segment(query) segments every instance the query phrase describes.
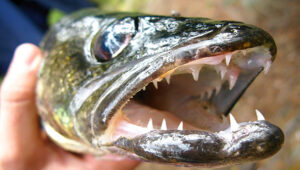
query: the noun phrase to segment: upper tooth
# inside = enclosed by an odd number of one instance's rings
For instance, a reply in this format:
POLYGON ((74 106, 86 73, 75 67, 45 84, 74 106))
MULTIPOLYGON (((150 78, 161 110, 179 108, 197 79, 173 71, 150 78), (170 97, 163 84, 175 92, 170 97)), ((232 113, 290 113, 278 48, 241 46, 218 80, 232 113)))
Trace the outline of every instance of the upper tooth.
POLYGON ((158 89, 158 84, 157 80, 153 80, 152 82, 155 88, 158 89))
POLYGON ((170 74, 165 77, 165 78, 168 84, 170 84, 170 80, 171 76, 170 74))
POLYGON ((233 75, 229 75, 229 89, 231 90, 234 86, 237 80, 237 76, 233 75))
POLYGON ((221 84, 218 84, 216 87, 216 91, 215 95, 216 95, 220 92, 221 88, 221 84))
POLYGON ((230 120, 230 125, 231 131, 235 131, 236 130, 239 128, 239 125, 236 121, 232 114, 231 113, 229 114, 230 120))
POLYGON ((145 85, 142 89, 145 91, 146 90, 146 86, 145 85))
POLYGON ((153 130, 153 125, 152 118, 150 118, 148 122, 147 129, 149 130, 153 130))
POLYGON ((161 126, 161 130, 167 130, 166 120, 164 119, 163 118, 161 126))
POLYGON ((263 115, 260 111, 256 109, 257 120, 265 120, 265 119, 263 115))
POLYGON ((271 66, 272 62, 271 61, 267 61, 264 66, 264 73, 267 74, 271 66))
POLYGON ((178 130, 183 130, 183 122, 181 121, 177 129, 178 130))
POLYGON ((190 69, 192 72, 193 79, 196 81, 198 80, 200 69, 201 71, 201 66, 197 66, 193 67, 190 67, 190 69))
POLYGON ((221 76, 222 81, 223 80, 227 71, 226 69, 222 69, 220 70, 221 76))
POLYGON ((230 62, 231 58, 231 55, 230 54, 226 54, 225 57, 227 67, 228 66, 230 62))

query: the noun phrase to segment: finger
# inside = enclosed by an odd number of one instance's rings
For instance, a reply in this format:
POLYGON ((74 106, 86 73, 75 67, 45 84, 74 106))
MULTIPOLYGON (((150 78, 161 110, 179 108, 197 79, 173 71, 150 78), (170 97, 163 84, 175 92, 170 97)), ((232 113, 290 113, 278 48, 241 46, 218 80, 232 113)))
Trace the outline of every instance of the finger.
POLYGON ((3 81, 1 89, 1 105, 0 130, 1 138, 6 140, 5 141, 13 147, 17 147, 22 145, 26 142, 31 141, 36 141, 39 137, 39 128, 37 112, 35 105, 35 89, 37 69, 41 59, 40 56, 40 50, 35 46, 31 44, 23 44, 16 49, 12 62, 10 66, 7 74, 3 81))

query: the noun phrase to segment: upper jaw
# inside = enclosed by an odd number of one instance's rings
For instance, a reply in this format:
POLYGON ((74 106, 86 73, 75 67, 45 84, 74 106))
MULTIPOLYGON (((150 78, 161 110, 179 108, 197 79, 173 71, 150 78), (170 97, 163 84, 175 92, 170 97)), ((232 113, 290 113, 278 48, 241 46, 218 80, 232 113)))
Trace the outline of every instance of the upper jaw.
MULTIPOLYGON (((180 47, 179 46, 169 51, 165 52, 149 57, 142 58, 138 64, 134 64, 123 73, 121 77, 117 77, 115 81, 120 81, 112 86, 116 88, 108 95, 115 96, 114 103, 103 102, 97 104, 108 104, 109 107, 101 107, 107 110, 96 110, 92 119, 93 123, 92 127, 94 132, 104 133, 100 129, 107 126, 109 121, 113 124, 111 117, 120 112, 122 107, 126 106, 126 103, 139 91, 152 82, 156 87, 164 78, 168 83, 171 75, 181 74, 186 72, 191 73, 192 78, 196 79, 199 71, 198 67, 207 66, 214 68, 227 82, 223 81, 218 91, 218 95, 214 95, 209 99, 216 107, 217 114, 222 115, 226 115, 248 86, 263 69, 267 72, 275 56, 276 50, 275 44, 270 41, 259 46, 254 46, 255 42, 250 42, 246 48, 238 45, 234 46, 235 42, 226 42, 234 44, 230 47, 220 45, 220 49, 209 48, 214 45, 201 42, 180 47), (203 53, 204 49, 210 52, 203 53), (118 87, 118 83, 124 84, 118 87), (103 115, 95 115, 100 112, 103 115)), ((131 148, 128 143, 123 143, 132 140, 140 142, 139 137, 144 143, 148 139, 147 134, 151 135, 151 133, 157 135, 160 140, 164 140, 159 137, 165 134, 180 135, 188 135, 190 131, 185 131, 179 132, 182 128, 179 123, 178 130, 165 131, 162 123, 162 131, 151 132, 145 128, 138 135, 134 135, 129 138, 124 137, 120 137, 107 141, 99 141, 99 144, 108 144, 108 146, 115 145, 131 152, 138 152, 130 150, 143 146, 137 144, 131 148)), ((207 132, 199 131, 194 131, 191 133, 200 135, 207 132)), ((102 98, 102 102, 109 99, 102 98)), ((99 105, 94 108, 100 108, 99 105)), ((152 159, 147 157, 145 158, 150 160, 152 159)), ((148 128, 151 128, 148 123, 148 128)), ((167 162, 170 160, 164 160, 167 162)), ((222 43, 217 41, 214 42, 222 43)))
POLYGON ((155 84, 164 78, 168 79, 168 75, 175 73, 174 70, 189 70, 193 75, 197 74, 197 66, 202 65, 210 65, 217 66, 220 74, 224 76, 224 72, 230 73, 230 70, 223 70, 224 66, 228 68, 234 68, 230 66, 238 65, 244 69, 240 69, 240 80, 233 76, 227 74, 229 84, 225 83, 221 86, 221 92, 219 96, 223 97, 213 97, 213 101, 217 106, 218 114, 227 114, 235 102, 263 68, 267 71, 276 53, 276 47, 274 42, 270 35, 260 29, 251 27, 251 32, 242 25, 229 24, 219 31, 216 35, 205 40, 198 38, 182 43, 171 49, 154 55, 146 56, 136 61, 133 61, 131 65, 124 68, 122 74, 115 75, 115 81, 104 93, 100 98, 98 102, 94 107, 91 119, 92 121, 92 130, 95 135, 100 135, 106 128, 111 118, 120 108, 126 104, 129 99, 151 82, 155 84), (241 56, 247 59, 252 57, 258 61, 254 68, 245 61, 249 60, 239 60, 241 56), (225 95, 228 98, 227 103, 223 101, 225 95), (114 96, 114 102, 111 102, 111 96, 114 96), (252 51, 254 55, 246 55, 252 51), (238 86, 234 86, 237 82, 238 86), (245 33, 250 33, 250 36, 245 33))
MULTIPOLYGON (((159 87, 161 81, 172 82, 171 75, 190 73, 189 77, 195 79, 196 82, 206 81, 205 76, 197 80, 195 76, 195 70, 201 73, 201 67, 208 67, 218 73, 216 78, 214 78, 219 80, 218 87, 212 87, 213 89, 209 91, 204 90, 199 87, 193 91, 203 91, 202 98, 203 101, 211 103, 215 108, 214 116, 221 116, 221 121, 223 115, 227 115, 231 108, 249 85, 265 66, 266 72, 269 68, 269 63, 272 57, 264 47, 254 47, 256 48, 247 49, 243 51, 236 51, 233 53, 228 53, 216 56, 200 58, 190 62, 169 68, 168 65, 164 68, 164 61, 159 59, 166 59, 159 57, 155 60, 159 65, 149 65, 147 69, 147 74, 141 73, 133 74, 136 76, 129 76, 131 82, 135 84, 120 88, 115 91, 127 98, 131 98, 135 95, 136 91, 142 90, 146 86, 152 82, 155 88, 159 87), (134 88, 133 93, 129 94, 118 90, 123 90, 125 91, 134 88), (253 63, 246 65, 247 61, 250 61, 253 60, 255 66, 254 68, 253 63), (149 74, 151 70, 154 74, 149 74), (160 74, 156 74, 158 70, 160 74), (156 67, 161 69, 154 69, 156 67), (160 70, 166 70, 164 72, 160 70), (123 88, 129 88, 127 89, 121 89, 123 88), (142 88, 141 83, 143 83, 142 88)), ((109 126, 99 140, 100 143, 110 143, 122 136, 122 134, 115 135, 118 128, 113 126, 123 124, 125 129, 127 127, 127 123, 119 120, 126 119, 118 116, 122 114, 123 107, 127 107, 129 99, 127 99, 122 105, 121 109, 117 110, 110 122, 109 126)), ((148 132, 148 130, 135 125, 133 125, 141 131, 130 132, 131 124, 128 131, 129 136, 132 137, 148 132)), ((205 127, 199 127, 211 131, 218 131, 227 127, 225 122, 224 126, 222 125, 216 128, 208 129, 205 127)), ((140 67, 138 65, 131 68, 134 70, 139 71, 140 67)), ((145 116, 147 120, 152 118, 147 116, 146 113, 139 113, 145 116)), ((154 100, 161 100, 152 97, 147 95, 147 98, 154 100)), ((207 122, 218 126, 218 120, 215 122, 207 122)), ((99 123, 99 116, 91 118, 97 118, 95 122, 99 123)), ((180 121, 176 121, 175 124, 180 126, 180 121)), ((209 114, 202 118, 204 121, 209 114)), ((169 111, 167 107, 162 110, 169 111)), ((193 96, 198 96, 196 92, 193 96)), ((200 73, 196 73, 198 78, 199 74, 200 73)), ((184 126, 187 127, 186 121, 184 126)), ((170 113, 175 114, 171 110, 170 113)), ((145 60, 147 64, 149 61, 145 60)), ((191 129, 198 129, 194 127, 191 129)), ((123 96, 117 96, 118 98, 123 96)), ((144 127, 146 121, 144 121, 144 127)), ((185 110, 178 111, 181 112, 185 110)))
MULTIPOLYGON (((270 54, 269 50, 263 46, 251 48, 243 50, 238 50, 233 52, 223 53, 215 56, 205 57, 200 57, 187 52, 186 47, 179 48, 169 52, 162 53, 158 55, 140 60, 138 64, 132 65, 129 70, 124 72, 121 77, 117 77, 114 83, 109 88, 112 90, 106 90, 107 94, 102 95, 99 100, 98 104, 95 105, 95 109, 92 115, 92 128, 94 134, 100 134, 106 128, 111 117, 134 96, 137 92, 141 90, 151 82, 156 84, 164 79, 162 78, 168 79, 173 74, 178 74, 175 72, 190 72, 194 78, 196 73, 200 71, 199 66, 206 65, 212 65, 220 75, 221 79, 223 76, 229 83, 222 83, 222 85, 218 91, 220 95, 216 95, 211 99, 217 106, 217 111, 219 115, 226 115, 230 110, 234 104, 258 74, 261 71, 265 68, 265 72, 267 72, 274 57, 270 54), (111 99, 106 96, 115 96, 113 103, 105 101, 111 99), (252 58, 253 62, 257 62, 253 68, 253 63, 250 65, 246 62, 252 58), (190 55, 188 61, 184 55, 188 53, 190 55), (236 74, 235 68, 239 68, 238 74, 236 74), (104 107, 103 104, 109 105, 104 107), (234 85, 238 83, 238 87, 234 85), (100 115, 96 113, 103 113, 100 115), (106 98, 101 98, 103 96, 106 98)), ((195 48, 200 48, 196 46, 195 48)))

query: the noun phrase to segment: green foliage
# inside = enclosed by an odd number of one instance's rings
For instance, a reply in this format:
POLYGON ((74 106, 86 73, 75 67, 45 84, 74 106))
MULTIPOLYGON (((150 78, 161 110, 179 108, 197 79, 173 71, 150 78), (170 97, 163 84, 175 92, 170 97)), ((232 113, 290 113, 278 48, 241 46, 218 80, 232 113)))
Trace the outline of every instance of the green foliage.
POLYGON ((51 10, 48 15, 47 21, 49 26, 52 26, 53 25, 62 18, 65 14, 64 12, 57 9, 51 9, 51 10))
POLYGON ((92 2, 97 4, 99 8, 104 10, 107 11, 128 11, 139 12, 144 4, 145 2, 145 0, 89 0, 92 2))
MULTIPOLYGON (((108 11, 124 11, 141 12, 142 8, 146 1, 147 0, 88 0, 91 2, 97 5, 101 10, 108 11)), ((49 26, 51 26, 53 25, 61 19, 65 14, 63 11, 56 9, 51 9, 48 15, 47 21, 49 26)))

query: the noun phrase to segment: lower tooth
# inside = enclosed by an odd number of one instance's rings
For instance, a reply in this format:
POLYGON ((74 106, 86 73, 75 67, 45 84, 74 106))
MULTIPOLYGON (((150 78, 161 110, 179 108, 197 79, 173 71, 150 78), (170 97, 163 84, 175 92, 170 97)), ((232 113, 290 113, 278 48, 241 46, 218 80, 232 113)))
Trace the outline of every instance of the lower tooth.
POLYGON ((256 109, 257 120, 265 120, 265 119, 263 115, 260 111, 256 109))
POLYGON ((229 114, 230 120, 230 125, 231 131, 236 131, 239 127, 239 125, 236 121, 232 114, 231 113, 229 114))
POLYGON ((148 122, 147 129, 149 130, 153 130, 153 123, 151 117, 148 122))
POLYGON ((183 130, 183 122, 181 121, 177 129, 178 130, 183 130))
POLYGON ((164 119, 163 119, 161 127, 161 130, 167 130, 166 120, 164 119))

